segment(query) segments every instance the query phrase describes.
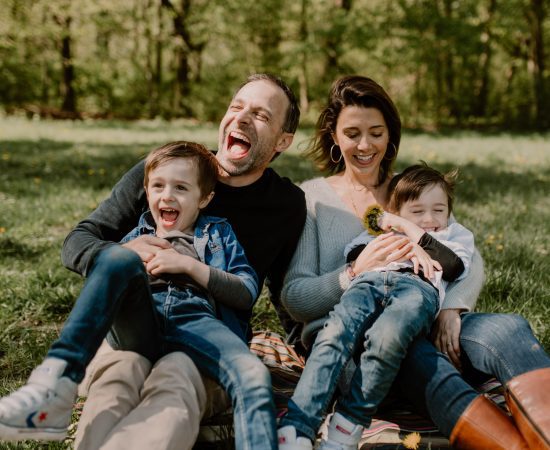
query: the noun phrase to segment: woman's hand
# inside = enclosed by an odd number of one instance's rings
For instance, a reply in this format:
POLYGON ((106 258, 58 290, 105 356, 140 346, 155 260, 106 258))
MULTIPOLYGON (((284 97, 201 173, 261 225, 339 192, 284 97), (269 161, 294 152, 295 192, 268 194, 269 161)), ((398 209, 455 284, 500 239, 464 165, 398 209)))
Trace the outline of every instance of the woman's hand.
POLYGON ((457 369, 461 370, 460 353, 460 344, 459 340, 461 327, 460 310, 458 309, 446 309, 441 310, 432 327, 431 337, 434 344, 439 351, 447 355, 453 364, 457 369))
POLYGON ((413 245, 407 237, 393 234, 394 233, 386 233, 378 236, 364 248, 352 265, 354 273, 359 274, 372 269, 386 265, 392 262, 410 259, 410 255, 413 245))

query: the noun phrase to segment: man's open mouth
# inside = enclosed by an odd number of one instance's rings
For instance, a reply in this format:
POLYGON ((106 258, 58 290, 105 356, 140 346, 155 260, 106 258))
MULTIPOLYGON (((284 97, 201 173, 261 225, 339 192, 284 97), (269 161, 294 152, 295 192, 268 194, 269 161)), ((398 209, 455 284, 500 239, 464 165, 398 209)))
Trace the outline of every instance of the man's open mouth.
POLYGON ((233 131, 228 134, 227 139, 227 149, 230 154, 233 158, 241 158, 245 156, 248 152, 251 146, 249 138, 245 135, 237 131, 233 131))

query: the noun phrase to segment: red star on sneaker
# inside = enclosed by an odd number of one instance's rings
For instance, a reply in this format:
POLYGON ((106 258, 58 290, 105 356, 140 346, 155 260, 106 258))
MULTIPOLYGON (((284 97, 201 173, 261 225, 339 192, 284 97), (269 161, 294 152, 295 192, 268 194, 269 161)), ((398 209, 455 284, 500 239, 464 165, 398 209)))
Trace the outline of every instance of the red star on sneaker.
POLYGON ((46 412, 41 412, 38 418, 38 421, 41 422, 45 420, 46 420, 48 413, 46 412))

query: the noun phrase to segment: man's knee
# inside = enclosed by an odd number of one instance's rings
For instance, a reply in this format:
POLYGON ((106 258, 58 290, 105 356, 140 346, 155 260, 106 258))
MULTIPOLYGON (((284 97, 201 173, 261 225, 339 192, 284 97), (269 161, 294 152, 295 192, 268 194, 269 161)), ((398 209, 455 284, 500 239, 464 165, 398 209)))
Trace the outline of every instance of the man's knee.
POLYGON ((176 405, 187 406, 196 405, 202 415, 205 409, 206 399, 206 392, 203 380, 194 362, 185 353, 179 352, 172 352, 159 359, 153 367, 149 376, 145 381, 142 393, 143 402, 160 401, 158 399, 162 398, 166 402, 176 405))
POLYGON ((155 379, 158 383, 181 384, 189 383, 204 388, 200 373, 196 365, 189 356, 182 352, 171 352, 158 360, 151 371, 150 379, 155 379))
POLYGON ((84 397, 88 395, 92 385, 104 387, 112 384, 125 385, 138 393, 151 369, 151 364, 149 360, 135 352, 113 350, 105 340, 101 346, 95 356, 87 367, 85 377, 79 387, 79 395, 84 397))

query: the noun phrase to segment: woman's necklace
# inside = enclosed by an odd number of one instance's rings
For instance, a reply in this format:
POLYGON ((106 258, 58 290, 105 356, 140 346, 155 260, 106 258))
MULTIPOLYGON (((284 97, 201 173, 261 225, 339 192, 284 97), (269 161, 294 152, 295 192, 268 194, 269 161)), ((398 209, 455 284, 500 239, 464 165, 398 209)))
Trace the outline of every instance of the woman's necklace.
POLYGON ((351 190, 349 187, 348 190, 350 195, 349 196, 355 213, 357 217, 361 217, 361 215, 360 215, 356 204, 354 198, 355 193, 361 192, 365 192, 368 188, 365 186, 356 186, 350 179, 349 182, 351 185, 351 190))

